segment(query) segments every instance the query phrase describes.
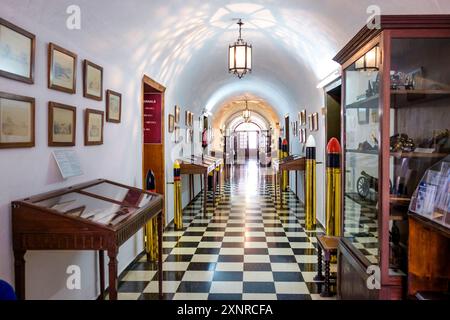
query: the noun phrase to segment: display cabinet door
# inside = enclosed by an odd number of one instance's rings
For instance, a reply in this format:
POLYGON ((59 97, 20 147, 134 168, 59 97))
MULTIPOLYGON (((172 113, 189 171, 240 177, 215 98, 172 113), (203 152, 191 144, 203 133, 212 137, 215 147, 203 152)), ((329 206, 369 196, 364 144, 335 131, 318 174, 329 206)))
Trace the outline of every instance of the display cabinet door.
POLYGON ((434 220, 444 219, 445 211, 440 212, 434 211, 434 204, 441 191, 439 187, 440 181, 450 175, 450 171, 439 169, 425 179, 421 180, 427 170, 450 154, 450 65, 448 61, 450 54, 450 34, 447 30, 447 36, 437 33, 429 34, 430 38, 419 37, 413 32, 402 31, 401 37, 394 34, 390 42, 390 94, 389 119, 385 119, 389 126, 389 155, 383 158, 389 170, 389 187, 386 171, 386 178, 383 187, 390 191, 383 201, 389 204, 389 234, 391 235, 389 243, 389 274, 405 275, 407 269, 408 221, 407 216, 412 195, 417 191, 419 195, 413 209, 416 213, 425 215, 434 220))
POLYGON ((367 258, 369 264, 379 264, 379 239, 378 235, 379 203, 379 161, 380 119, 379 114, 380 98, 379 49, 377 44, 344 70, 344 104, 343 108, 344 132, 344 194, 343 207, 344 217, 343 234, 346 239, 367 258))

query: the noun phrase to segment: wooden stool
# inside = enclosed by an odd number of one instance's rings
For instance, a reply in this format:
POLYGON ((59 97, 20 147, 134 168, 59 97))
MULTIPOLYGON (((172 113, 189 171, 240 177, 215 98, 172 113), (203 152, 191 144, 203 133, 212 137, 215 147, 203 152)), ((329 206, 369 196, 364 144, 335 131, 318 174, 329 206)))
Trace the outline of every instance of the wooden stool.
POLYGON ((321 293, 321 297, 330 297, 333 295, 330 290, 331 277, 330 270, 331 257, 337 255, 337 249, 339 241, 339 237, 335 237, 323 235, 317 236, 318 244, 318 273, 316 277, 314 277, 314 281, 324 281, 324 288, 321 293), (324 254, 325 270, 325 277, 323 276, 322 271, 322 250, 324 254))

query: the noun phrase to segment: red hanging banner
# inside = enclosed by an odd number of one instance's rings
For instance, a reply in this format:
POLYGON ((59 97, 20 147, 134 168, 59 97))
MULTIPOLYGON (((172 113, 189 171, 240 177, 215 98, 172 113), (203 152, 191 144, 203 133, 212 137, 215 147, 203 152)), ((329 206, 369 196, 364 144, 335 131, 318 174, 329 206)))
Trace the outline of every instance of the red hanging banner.
POLYGON ((155 93, 151 93, 149 94, 144 94, 144 109, 143 113, 144 121, 143 128, 144 144, 162 144, 162 133, 161 116, 162 98, 161 94, 155 93))

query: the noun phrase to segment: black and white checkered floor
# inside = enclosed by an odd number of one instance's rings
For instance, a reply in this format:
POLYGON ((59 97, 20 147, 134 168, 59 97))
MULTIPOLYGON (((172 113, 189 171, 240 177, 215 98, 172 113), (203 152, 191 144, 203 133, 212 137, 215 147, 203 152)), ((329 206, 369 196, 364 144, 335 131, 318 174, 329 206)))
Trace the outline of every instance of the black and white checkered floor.
MULTIPOLYGON (((293 193, 284 194, 282 209, 274 200, 274 187, 271 183, 271 170, 260 169, 255 166, 234 169, 230 179, 224 184, 221 197, 217 200, 214 209, 211 194, 208 199, 208 207, 206 217, 202 211, 202 195, 198 196, 183 212, 184 231, 176 231, 170 225, 165 232, 163 239, 164 268, 163 277, 164 299, 201 300, 211 299, 230 300, 263 300, 290 299, 301 300, 320 299, 321 285, 313 281, 317 269, 316 232, 305 232, 304 227, 304 211, 302 205, 293 193)), ((147 262, 146 257, 142 257, 127 269, 119 284, 119 299, 158 299, 158 275, 156 263, 147 262)))

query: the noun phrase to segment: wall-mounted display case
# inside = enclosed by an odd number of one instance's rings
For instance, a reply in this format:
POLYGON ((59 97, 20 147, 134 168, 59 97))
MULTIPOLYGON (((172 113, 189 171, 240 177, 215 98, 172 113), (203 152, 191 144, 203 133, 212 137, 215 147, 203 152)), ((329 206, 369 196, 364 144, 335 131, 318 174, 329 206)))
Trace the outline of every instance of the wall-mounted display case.
POLYGON ((408 209, 411 198, 426 170, 450 153, 450 66, 447 59, 450 54, 450 15, 430 16, 381 16, 381 29, 363 28, 335 58, 343 67, 342 135, 343 149, 343 237, 340 243, 338 275, 338 295, 345 299, 393 299, 404 297, 407 277, 408 229, 408 209), (367 279, 373 280, 374 286, 367 285, 367 279))

